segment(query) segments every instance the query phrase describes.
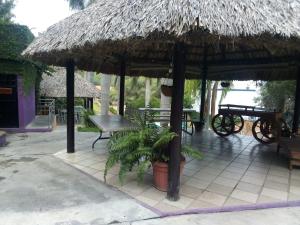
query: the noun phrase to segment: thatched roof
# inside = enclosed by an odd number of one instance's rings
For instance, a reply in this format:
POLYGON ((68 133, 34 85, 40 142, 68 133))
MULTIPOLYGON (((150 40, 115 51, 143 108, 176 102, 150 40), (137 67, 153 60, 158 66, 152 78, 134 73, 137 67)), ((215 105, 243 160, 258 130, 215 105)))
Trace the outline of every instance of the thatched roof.
MULTIPOLYGON (((127 75, 165 76, 169 69, 174 43, 178 41, 184 41, 187 47, 187 76, 191 78, 200 77, 200 68, 202 63, 204 48, 208 48, 209 75, 211 79, 217 79, 221 74, 227 78, 252 79, 253 68, 257 71, 257 61, 264 65, 269 63, 272 56, 272 65, 276 65, 281 70, 285 70, 300 52, 300 0, 292 0, 186 0, 99 0, 89 7, 52 26, 31 44, 24 53, 27 56, 54 65, 65 66, 67 60, 74 59, 79 69, 118 74, 119 70, 119 63, 120 57, 126 57, 127 75), (243 72, 244 76, 234 76, 232 66, 236 72, 243 72)), ((264 71, 265 67, 261 66, 259 71, 264 71)))
MULTIPOLYGON (((64 69, 60 68, 55 68, 55 71, 51 76, 47 74, 43 74, 42 79, 40 86, 40 92, 41 96, 49 97, 58 98, 66 97, 66 72, 64 69)), ((86 80, 77 72, 75 74, 75 97, 97 98, 100 98, 100 91, 92 84, 86 80)))

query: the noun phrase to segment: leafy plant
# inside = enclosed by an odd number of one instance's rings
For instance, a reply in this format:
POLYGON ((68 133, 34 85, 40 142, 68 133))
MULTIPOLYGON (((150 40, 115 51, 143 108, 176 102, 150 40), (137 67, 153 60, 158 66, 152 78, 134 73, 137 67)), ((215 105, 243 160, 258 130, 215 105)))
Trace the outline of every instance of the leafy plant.
POLYGON ((118 114, 118 111, 113 107, 109 107, 109 111, 113 114, 118 114))
MULTIPOLYGON (((133 120, 138 125, 138 129, 115 133, 111 138, 108 144, 109 154, 106 164, 104 174, 104 179, 106 179, 107 171, 120 162, 119 179, 121 183, 122 183, 126 174, 135 167, 137 168, 137 172, 138 182, 142 181, 145 173, 150 167, 152 162, 160 161, 161 162, 169 162, 169 156, 168 145, 177 135, 176 133, 172 132, 168 129, 162 129, 160 128, 150 121, 148 123, 143 120, 142 116, 135 116, 133 120)), ((180 152, 184 155, 195 158, 200 159, 202 158, 202 154, 198 151, 188 146, 183 146, 180 152)))
POLYGON ((86 110, 85 112, 84 110, 83 117, 83 121, 84 125, 87 129, 88 127, 92 128, 96 126, 91 122, 91 120, 89 118, 89 116, 94 115, 96 114, 91 110, 86 110))
POLYGON ((294 106, 293 106, 296 87, 296 82, 294 81, 272 81, 268 82, 264 82, 260 88, 260 96, 255 99, 256 103, 258 103, 264 107, 270 109, 274 109, 282 111, 282 112, 291 111, 293 110, 294 106))
MULTIPOLYGON (((129 108, 133 108, 136 109, 145 107, 145 98, 143 94, 141 93, 140 92, 141 96, 135 99, 128 100, 127 99, 126 104, 129 108)), ((158 97, 152 96, 150 101, 150 105, 155 108, 158 108, 160 105, 160 99, 156 98, 158 97)))
POLYGON ((77 131, 80 132, 99 132, 99 129, 96 127, 79 127, 81 126, 77 127, 77 131))
POLYGON ((12 19, 14 16, 12 12, 13 9, 15 5, 14 0, 0 0, 0 24, 3 24, 12 23, 12 19))
POLYGON ((33 41, 34 37, 30 30, 26 26, 22 26, 17 24, 11 24, 1 23, 1 19, 3 15, 6 5, 14 1, 0 1, 0 62, 1 74, 9 74, 7 75, 16 74, 22 76, 22 84, 26 94, 30 93, 30 91, 35 85, 39 88, 39 82, 41 79, 41 77, 44 72, 48 74, 52 72, 50 68, 43 64, 26 59, 21 56, 22 51, 33 41))

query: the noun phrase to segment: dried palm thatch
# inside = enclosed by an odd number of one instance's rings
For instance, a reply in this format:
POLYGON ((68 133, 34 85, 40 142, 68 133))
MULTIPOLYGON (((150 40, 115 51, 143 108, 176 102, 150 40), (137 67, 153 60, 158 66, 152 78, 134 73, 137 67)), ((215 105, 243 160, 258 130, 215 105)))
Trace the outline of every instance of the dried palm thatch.
MULTIPOLYGON (((40 92, 41 96, 56 98, 62 98, 66 97, 66 74, 64 69, 60 68, 55 68, 55 72, 50 76, 47 74, 43 74, 42 79, 40 86, 40 92)), ((75 73, 75 97, 94 98, 100 98, 100 91, 92 84, 83 78, 79 73, 75 73)))
MULTIPOLYGON (((173 45, 177 41, 183 41, 186 45, 187 78, 200 78, 200 69, 203 59, 204 49, 208 49, 209 78, 216 79, 226 69, 231 75, 233 70, 226 67, 222 64, 228 65, 228 61, 239 61, 239 66, 232 64, 236 73, 243 72, 243 76, 232 76, 229 78, 249 79, 256 61, 274 58, 272 64, 277 65, 279 70, 288 68, 300 51, 300 0, 294 0, 189 0, 99 0, 89 7, 52 26, 35 40, 23 54, 32 58, 50 64, 65 66, 68 59, 74 59, 79 69, 118 74, 120 57, 126 57, 127 75, 167 76, 172 58, 173 45), (253 60, 252 64, 245 65, 244 61, 253 60)), ((266 71, 264 67, 258 71, 266 71)), ((270 75, 264 74, 268 79, 270 75)))

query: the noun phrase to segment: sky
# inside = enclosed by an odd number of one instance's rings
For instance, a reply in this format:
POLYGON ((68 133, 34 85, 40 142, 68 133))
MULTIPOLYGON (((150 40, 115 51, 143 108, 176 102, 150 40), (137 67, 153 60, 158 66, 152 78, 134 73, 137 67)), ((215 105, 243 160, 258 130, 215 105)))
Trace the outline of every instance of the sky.
POLYGON ((70 15, 75 12, 69 9, 68 1, 64 0, 16 0, 16 5, 13 11, 15 16, 14 20, 15 22, 23 25, 27 25, 36 36, 41 32, 45 31, 48 27, 70 15))

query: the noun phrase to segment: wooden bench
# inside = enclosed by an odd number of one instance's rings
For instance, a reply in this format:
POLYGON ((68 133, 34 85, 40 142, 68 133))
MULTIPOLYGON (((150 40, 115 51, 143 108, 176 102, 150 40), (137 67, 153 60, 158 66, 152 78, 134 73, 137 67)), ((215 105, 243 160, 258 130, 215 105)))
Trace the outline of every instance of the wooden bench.
POLYGON ((295 136, 297 137, 287 138, 281 138, 280 142, 280 146, 288 150, 289 156, 289 169, 292 170, 294 166, 300 166, 300 136, 295 136))
MULTIPOLYGON (((171 109, 169 108, 153 108, 148 107, 144 108, 139 108, 139 111, 144 115, 145 121, 149 121, 151 119, 152 122, 169 123, 170 121, 171 113, 171 109)), ((186 108, 183 109, 182 122, 182 131, 190 135, 193 135, 194 131, 193 127, 192 125, 192 130, 190 133, 188 130, 188 123, 192 123, 192 121, 190 118, 189 114, 195 112, 195 110, 186 108)))

